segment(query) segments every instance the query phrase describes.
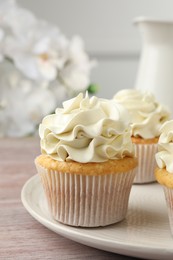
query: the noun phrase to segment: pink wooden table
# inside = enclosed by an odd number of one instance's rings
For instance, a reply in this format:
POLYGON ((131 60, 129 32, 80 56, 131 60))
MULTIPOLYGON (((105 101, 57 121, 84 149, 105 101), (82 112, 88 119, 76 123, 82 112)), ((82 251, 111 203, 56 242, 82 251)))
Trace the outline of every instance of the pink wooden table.
POLYGON ((21 190, 25 182, 32 176, 36 174, 34 163, 34 158, 40 153, 39 144, 39 139, 35 138, 23 138, 17 139, 0 139, 0 259, 4 260, 9 259, 15 260, 40 259, 75 259, 73 260, 82 259, 92 259, 96 260, 119 259, 129 260, 134 258, 122 256, 92 248, 75 242, 61 236, 47 229, 30 216, 23 206, 20 197, 21 190))

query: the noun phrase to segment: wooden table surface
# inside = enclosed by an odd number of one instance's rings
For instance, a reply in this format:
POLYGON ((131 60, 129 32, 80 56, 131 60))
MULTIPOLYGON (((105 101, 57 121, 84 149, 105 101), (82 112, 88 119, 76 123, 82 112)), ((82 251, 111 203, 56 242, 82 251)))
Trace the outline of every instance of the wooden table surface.
POLYGON ((12 138, 0 139, 0 259, 6 260, 7 259, 20 260, 35 259, 75 259, 73 260, 82 259, 92 259, 96 260, 99 259, 103 260, 112 259, 122 259, 126 260, 135 259, 127 256, 122 256, 112 253, 103 251, 80 244, 59 235, 49 230, 32 218, 23 206, 20 198, 21 190, 25 182, 32 176, 36 174, 34 163, 34 158, 40 153, 39 144, 39 139, 35 137, 34 138, 28 137, 30 138, 18 138, 20 139, 12 138))

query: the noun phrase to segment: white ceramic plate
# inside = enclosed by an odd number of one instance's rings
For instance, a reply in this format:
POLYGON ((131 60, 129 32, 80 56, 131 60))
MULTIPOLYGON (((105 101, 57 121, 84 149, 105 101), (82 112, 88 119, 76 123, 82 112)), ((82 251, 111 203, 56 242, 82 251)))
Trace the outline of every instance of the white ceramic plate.
POLYGON ((173 259, 173 238, 171 235, 163 191, 159 184, 133 185, 130 200, 128 213, 126 219, 119 223, 105 227, 95 228, 77 228, 61 224, 52 219, 49 214, 46 202, 40 181, 39 176, 36 175, 27 181, 22 190, 22 202, 29 213, 38 221, 51 230, 70 239, 89 246, 108 251, 120 254, 147 259, 173 259))

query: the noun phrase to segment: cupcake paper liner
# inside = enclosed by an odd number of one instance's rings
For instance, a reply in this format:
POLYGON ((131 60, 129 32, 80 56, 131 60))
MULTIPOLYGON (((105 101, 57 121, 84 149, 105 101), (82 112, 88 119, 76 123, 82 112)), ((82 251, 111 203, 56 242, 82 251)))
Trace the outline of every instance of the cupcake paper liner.
POLYGON ((120 221, 124 219, 127 212, 129 196, 134 178, 134 170, 132 170, 127 173, 120 173, 110 174, 91 176, 79 174, 63 173, 51 170, 47 170, 42 167, 37 165, 37 169, 41 179, 51 215, 56 220, 68 225, 86 227, 93 227, 109 225, 120 221))
POLYGON ((168 213, 169 220, 171 232, 173 236, 173 189, 169 188, 165 186, 162 188, 164 188, 164 192, 167 205, 168 213))
POLYGON ((155 144, 134 144, 135 148, 135 155, 138 159, 138 165, 135 170, 135 176, 134 183, 138 184, 143 183, 148 183, 156 181, 155 174, 154 176, 154 172, 156 165, 155 154, 157 151, 157 147, 158 147, 157 143, 153 143, 155 144))

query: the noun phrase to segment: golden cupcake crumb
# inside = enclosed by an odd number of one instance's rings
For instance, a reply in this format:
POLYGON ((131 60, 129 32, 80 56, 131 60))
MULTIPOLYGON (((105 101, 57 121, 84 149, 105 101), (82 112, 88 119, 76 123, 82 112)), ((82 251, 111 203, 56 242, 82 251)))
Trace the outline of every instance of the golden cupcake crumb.
POLYGON ((136 137, 132 136, 131 138, 133 143, 138 144, 153 144, 158 143, 159 137, 157 137, 149 139, 145 139, 138 137, 136 137))
POLYGON ((155 175, 157 180, 160 184, 165 186, 169 188, 173 188, 173 174, 168 172, 166 169, 167 168, 160 169, 162 168, 156 168, 155 171, 155 175))
POLYGON ((62 173, 69 172, 73 174, 92 175, 102 175, 107 174, 127 172, 131 170, 137 166, 137 158, 126 157, 122 159, 109 160, 101 163, 81 163, 73 161, 66 162, 62 161, 58 161, 51 158, 50 156, 46 155, 41 155, 37 157, 35 161, 43 167, 49 170, 55 170, 62 173))

